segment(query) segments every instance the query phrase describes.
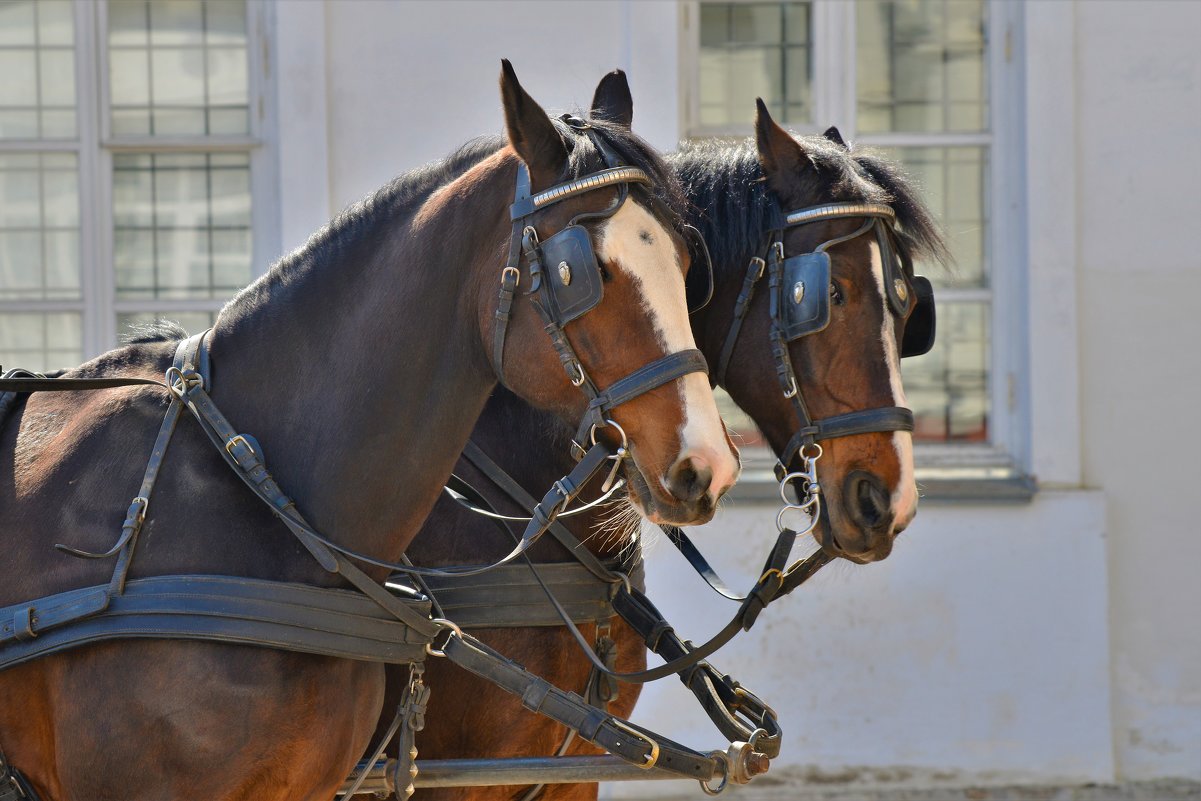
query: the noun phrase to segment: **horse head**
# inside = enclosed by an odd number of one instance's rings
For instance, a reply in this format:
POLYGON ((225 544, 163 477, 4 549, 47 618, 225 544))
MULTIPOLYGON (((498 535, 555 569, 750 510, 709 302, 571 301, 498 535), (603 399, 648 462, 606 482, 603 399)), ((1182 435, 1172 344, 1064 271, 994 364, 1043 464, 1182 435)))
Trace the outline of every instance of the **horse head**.
POLYGON ((511 304, 491 286, 484 285, 481 322, 485 342, 493 343, 498 314, 508 321, 491 358, 498 377, 518 395, 575 423, 607 397, 615 403, 577 433, 576 443, 584 448, 599 438, 627 451, 638 473, 649 478, 631 491, 631 499, 652 521, 690 525, 708 520, 739 473, 738 455, 722 424, 694 341, 685 300, 685 280, 692 258, 679 224, 684 202, 676 181, 658 155, 620 123, 549 117, 521 86, 506 61, 501 80, 510 153, 529 173, 528 201, 517 198, 507 275, 512 283, 511 304), (605 183, 621 169, 632 167, 642 172, 621 182, 605 183))

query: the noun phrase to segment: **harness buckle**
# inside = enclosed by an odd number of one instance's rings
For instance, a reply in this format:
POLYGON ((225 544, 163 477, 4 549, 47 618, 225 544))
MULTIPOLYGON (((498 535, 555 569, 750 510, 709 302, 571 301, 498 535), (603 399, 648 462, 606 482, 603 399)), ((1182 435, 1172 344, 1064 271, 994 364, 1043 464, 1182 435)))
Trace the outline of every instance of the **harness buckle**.
POLYGON ((761 279, 766 269, 766 261, 761 257, 755 256, 750 259, 750 265, 757 265, 757 271, 755 276, 755 280, 761 279))
POLYGON ((640 769, 649 770, 656 765, 660 754, 660 744, 649 736, 629 726, 619 719, 611 717, 610 721, 614 727, 628 734, 634 738, 648 745, 650 749, 645 762, 637 765, 640 769))
POLYGON ((501 278, 502 287, 514 289, 520 286, 520 279, 521 275, 520 271, 517 267, 507 266, 502 269, 501 278), (512 286, 508 287, 507 280, 511 274, 512 278, 512 286))
POLYGON ((236 458, 232 450, 240 445, 247 449, 251 454, 257 456, 257 453, 242 434, 236 434, 227 441, 225 445, 225 450, 231 457, 236 458))

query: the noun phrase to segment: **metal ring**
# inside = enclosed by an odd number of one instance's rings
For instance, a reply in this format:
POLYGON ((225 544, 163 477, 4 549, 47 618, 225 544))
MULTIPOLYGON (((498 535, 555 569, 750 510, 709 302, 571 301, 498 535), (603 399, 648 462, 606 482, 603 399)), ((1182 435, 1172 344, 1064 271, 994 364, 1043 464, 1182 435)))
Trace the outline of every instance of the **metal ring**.
POLYGON ((802 530, 797 532, 797 536, 804 536, 810 533, 816 528, 820 515, 820 496, 815 496, 803 505, 787 505, 779 511, 776 517, 777 531, 782 532, 785 528, 783 521, 784 515, 790 511, 803 511, 810 515, 810 523, 802 530))
POLYGON ((460 627, 452 621, 442 618, 435 618, 430 621, 441 627, 441 631, 435 633, 434 638, 443 632, 447 632, 447 641, 443 644, 442 648, 435 649, 433 646, 433 640, 425 645, 425 651, 428 655, 436 657, 445 657, 446 655, 443 649, 451 637, 458 636, 461 640, 463 633, 460 627))
POLYGON ((760 727, 755 729, 748 738, 747 742, 752 750, 758 750, 756 747, 758 740, 763 737, 770 736, 766 729, 760 727))
POLYGON ((802 445, 797 454, 803 459, 814 461, 820 459, 824 452, 822 446, 816 442, 802 444, 802 445), (806 455, 806 448, 810 447, 814 448, 817 451, 811 456, 806 455))
POLYGON ((597 444, 597 432, 598 428, 611 427, 616 428, 621 436, 621 443, 620 448, 624 449, 628 448, 628 438, 626 433, 622 427, 612 419, 606 418, 603 424, 593 424, 590 431, 590 438, 592 446, 597 444))
POLYGON ((713 796, 718 795, 724 791, 728 785, 730 777, 730 767, 728 757, 724 752, 714 751, 709 754, 715 761, 721 765, 722 775, 720 783, 715 787, 709 785, 713 777, 708 780, 699 780, 700 787, 706 795, 713 796))
POLYGON ((611 569, 610 573, 619 578, 624 585, 627 593, 628 594, 632 595, 632 586, 628 575, 619 571, 612 571, 611 569))

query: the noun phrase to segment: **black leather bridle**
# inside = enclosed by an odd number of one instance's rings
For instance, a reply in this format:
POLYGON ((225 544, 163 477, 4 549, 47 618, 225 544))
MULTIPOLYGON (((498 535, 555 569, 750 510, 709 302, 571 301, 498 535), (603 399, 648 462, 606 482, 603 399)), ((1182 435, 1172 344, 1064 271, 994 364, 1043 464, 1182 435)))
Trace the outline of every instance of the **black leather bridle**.
POLYGON ((610 418, 611 410, 675 379, 694 372, 709 373, 704 355, 695 348, 674 352, 641 367, 602 390, 596 386, 564 333, 565 326, 595 308, 603 298, 603 281, 589 232, 580 224, 588 220, 605 219, 615 214, 629 197, 629 185, 653 183, 642 169, 620 165, 618 158, 591 125, 578 117, 565 115, 560 119, 572 133, 588 137, 604 158, 606 169, 531 195, 529 173, 524 164, 519 166, 514 201, 510 208, 512 227, 508 257, 501 275, 501 286, 495 319, 491 360, 498 379, 504 381, 504 344, 513 301, 522 278, 521 264, 527 265, 529 289, 525 293, 536 306, 569 380, 590 399, 576 433, 573 451, 578 461, 591 443, 595 444, 597 430, 612 425, 622 437, 622 457, 626 445, 624 433, 610 418), (593 190, 617 186, 618 197, 607 209, 575 215, 563 230, 541 241, 527 218, 558 202, 593 190))
POLYGON ((900 356, 925 354, 933 345, 935 328, 932 286, 926 277, 914 276, 908 258, 896 255, 891 227, 896 213, 888 205, 869 203, 828 203, 786 213, 783 226, 772 231, 766 256, 752 258, 735 306, 734 317, 722 349, 714 380, 722 384, 758 282, 766 273, 769 277, 770 341, 782 393, 792 404, 799 426, 784 449, 775 468, 776 477, 783 485, 794 479, 802 479, 801 493, 809 492, 809 505, 802 500, 801 507, 810 508, 816 524, 816 460, 821 455, 820 441, 866 433, 914 430, 914 418, 911 409, 896 406, 867 409, 820 419, 812 418, 791 362, 788 346, 792 341, 824 329, 829 323, 830 248, 873 231, 881 251, 884 284, 889 308, 900 320, 910 314, 917 324, 905 329, 900 356), (787 258, 783 241, 786 229, 841 217, 865 220, 852 233, 825 241, 809 252, 787 258), (789 472, 799 456, 805 464, 799 472, 789 472))

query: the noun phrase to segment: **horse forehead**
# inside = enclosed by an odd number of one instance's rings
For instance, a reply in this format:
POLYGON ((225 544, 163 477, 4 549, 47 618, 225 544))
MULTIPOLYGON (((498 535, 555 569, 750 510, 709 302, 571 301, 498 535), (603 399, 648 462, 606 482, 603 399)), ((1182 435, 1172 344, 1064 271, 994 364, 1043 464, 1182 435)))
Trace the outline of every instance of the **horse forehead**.
POLYGON ((606 220, 601 229, 598 244, 598 254, 602 259, 615 263, 633 275, 645 281, 660 274, 677 277, 683 283, 678 254, 673 237, 666 227, 647 208, 630 199, 618 211, 606 220))
POLYGON ((662 343, 670 352, 694 347, 686 306, 684 280, 675 240, 667 228, 646 208, 629 200, 603 224, 598 237, 598 256, 634 278, 641 294, 645 310, 651 314, 662 343))

